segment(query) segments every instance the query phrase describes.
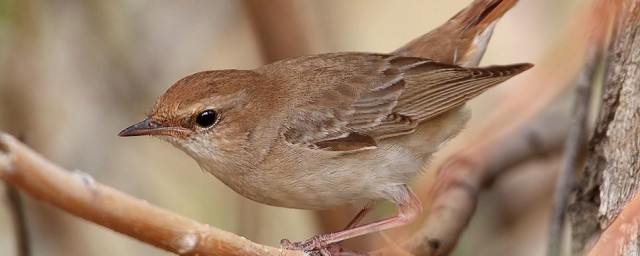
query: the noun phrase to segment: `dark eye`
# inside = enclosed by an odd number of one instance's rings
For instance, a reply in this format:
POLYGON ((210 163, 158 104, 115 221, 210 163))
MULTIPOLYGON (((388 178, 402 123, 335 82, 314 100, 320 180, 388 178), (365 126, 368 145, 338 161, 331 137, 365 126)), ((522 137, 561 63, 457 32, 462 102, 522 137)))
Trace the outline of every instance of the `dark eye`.
POLYGON ((196 120, 195 120, 198 125, 202 127, 209 127, 216 123, 217 117, 217 113, 213 110, 205 110, 197 115, 196 120))

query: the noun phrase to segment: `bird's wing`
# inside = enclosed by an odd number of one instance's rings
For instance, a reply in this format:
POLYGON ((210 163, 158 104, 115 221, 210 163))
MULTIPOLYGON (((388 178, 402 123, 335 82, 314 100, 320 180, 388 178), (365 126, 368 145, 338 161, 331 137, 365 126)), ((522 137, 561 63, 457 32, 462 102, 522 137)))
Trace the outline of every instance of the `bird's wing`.
MULTIPOLYGON (((329 74, 326 78, 315 72, 319 82, 328 82, 333 84, 315 84, 325 89, 317 97, 313 97, 296 107, 295 113, 291 115, 284 136, 289 143, 307 146, 311 148, 338 151, 351 151, 375 148, 378 140, 411 133, 418 124, 461 105, 490 87, 506 80, 531 67, 530 63, 480 68, 467 68, 435 62, 428 59, 377 54, 350 53, 321 58, 322 64, 331 67, 344 67, 343 71, 332 69, 326 69, 329 74)), ((318 63, 309 63, 309 66, 317 66, 318 63)), ((321 67, 317 70, 326 70, 321 67)))

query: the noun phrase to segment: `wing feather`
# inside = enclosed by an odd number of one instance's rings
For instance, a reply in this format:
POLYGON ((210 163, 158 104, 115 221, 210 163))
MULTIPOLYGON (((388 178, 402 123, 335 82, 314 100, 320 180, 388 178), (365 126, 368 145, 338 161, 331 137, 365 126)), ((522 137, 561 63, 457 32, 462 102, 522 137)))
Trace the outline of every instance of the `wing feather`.
MULTIPOLYGON (((348 151, 375 148, 379 140, 391 137, 412 133, 418 124, 459 106, 493 86, 510 78, 530 68, 531 64, 519 64, 478 68, 468 68, 436 62, 428 59, 379 54, 353 53, 339 53, 318 55, 285 61, 289 66, 297 67, 286 71, 292 85, 314 85, 314 88, 298 88, 309 94, 295 106, 296 112, 289 117, 284 134, 286 140, 290 143, 323 150, 348 151), (312 74, 307 71, 312 67, 316 72, 312 74), (290 75, 296 72, 303 72, 299 75, 290 75)), ((275 63, 274 68, 282 69, 282 65, 275 63)))

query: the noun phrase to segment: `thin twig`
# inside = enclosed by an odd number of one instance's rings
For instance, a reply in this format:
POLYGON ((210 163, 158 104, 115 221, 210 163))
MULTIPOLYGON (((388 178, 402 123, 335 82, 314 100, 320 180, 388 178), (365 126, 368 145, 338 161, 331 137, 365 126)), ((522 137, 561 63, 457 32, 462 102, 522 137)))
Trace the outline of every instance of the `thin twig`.
POLYGON ((584 149, 587 133, 587 124, 592 88, 597 74, 596 69, 600 59, 600 50, 594 49, 589 52, 587 61, 583 70, 579 76, 575 91, 576 95, 574 109, 574 113, 569 134, 565 142, 564 151, 564 156, 555 191, 552 215, 550 225, 547 256, 556 256, 561 255, 562 233, 566 217, 566 211, 569 200, 575 181, 575 172, 578 167, 581 153, 584 149))
POLYGON ((23 203, 19 191, 12 185, 7 183, 6 186, 7 195, 9 202, 12 216, 12 220, 14 224, 15 236, 16 240, 17 256, 27 256, 31 255, 31 251, 28 228, 27 226, 23 203))
POLYGON ((11 136, 0 133, 0 178, 36 199, 46 202, 67 212, 162 249, 182 255, 304 255, 302 251, 290 251, 258 244, 228 232, 195 221, 152 205, 145 201, 134 198, 114 189, 95 182, 88 174, 77 171, 73 172, 64 169, 50 162, 11 136))
POLYGON ((599 23, 593 23, 591 29, 588 39, 588 47, 586 51, 586 60, 582 71, 579 75, 575 91, 576 95, 574 106, 574 114, 571 126, 571 131, 565 142, 563 162, 556 185, 554 200, 549 232, 548 242, 547 255, 552 256, 556 256, 561 255, 562 235, 565 223, 569 199, 575 185, 575 173, 578 167, 581 153, 585 148, 585 142, 587 138, 589 109, 592 91, 598 75, 597 71, 598 65, 601 61, 604 50, 608 41, 607 35, 610 28, 610 23, 615 15, 610 1, 599 1, 592 8, 593 17, 598 17, 599 23))

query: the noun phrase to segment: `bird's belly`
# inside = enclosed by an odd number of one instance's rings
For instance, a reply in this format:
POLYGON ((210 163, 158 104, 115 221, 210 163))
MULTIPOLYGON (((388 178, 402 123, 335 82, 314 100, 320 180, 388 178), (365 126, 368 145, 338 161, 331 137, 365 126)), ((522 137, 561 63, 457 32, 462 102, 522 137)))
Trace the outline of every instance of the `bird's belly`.
POLYGON ((368 151, 348 154, 336 154, 332 157, 301 157, 282 159, 272 165, 268 163, 245 178, 244 185, 237 185, 227 184, 238 192, 255 201, 271 205, 290 208, 309 209, 330 209, 347 204, 361 205, 381 200, 392 200, 400 185, 408 183, 417 173, 421 171, 426 159, 417 157, 409 152, 405 152, 392 145, 393 151, 389 152, 384 144, 380 148, 368 151), (286 173, 281 170, 295 170, 286 173))
POLYGON ((292 146, 282 145, 274 150, 275 155, 288 157, 275 159, 266 162, 261 171, 256 171, 256 191, 263 187, 269 187, 272 189, 261 191, 254 200, 273 205, 292 208, 315 209, 329 209, 346 204, 364 204, 380 200, 395 201, 398 197, 398 186, 411 182, 418 173, 424 169, 430 157, 460 131, 469 118, 469 113, 461 106, 445 113, 430 121, 418 125, 413 133, 379 141, 378 148, 351 153, 342 153, 303 149, 292 146), (267 182, 275 186, 269 186, 262 182, 267 182))

